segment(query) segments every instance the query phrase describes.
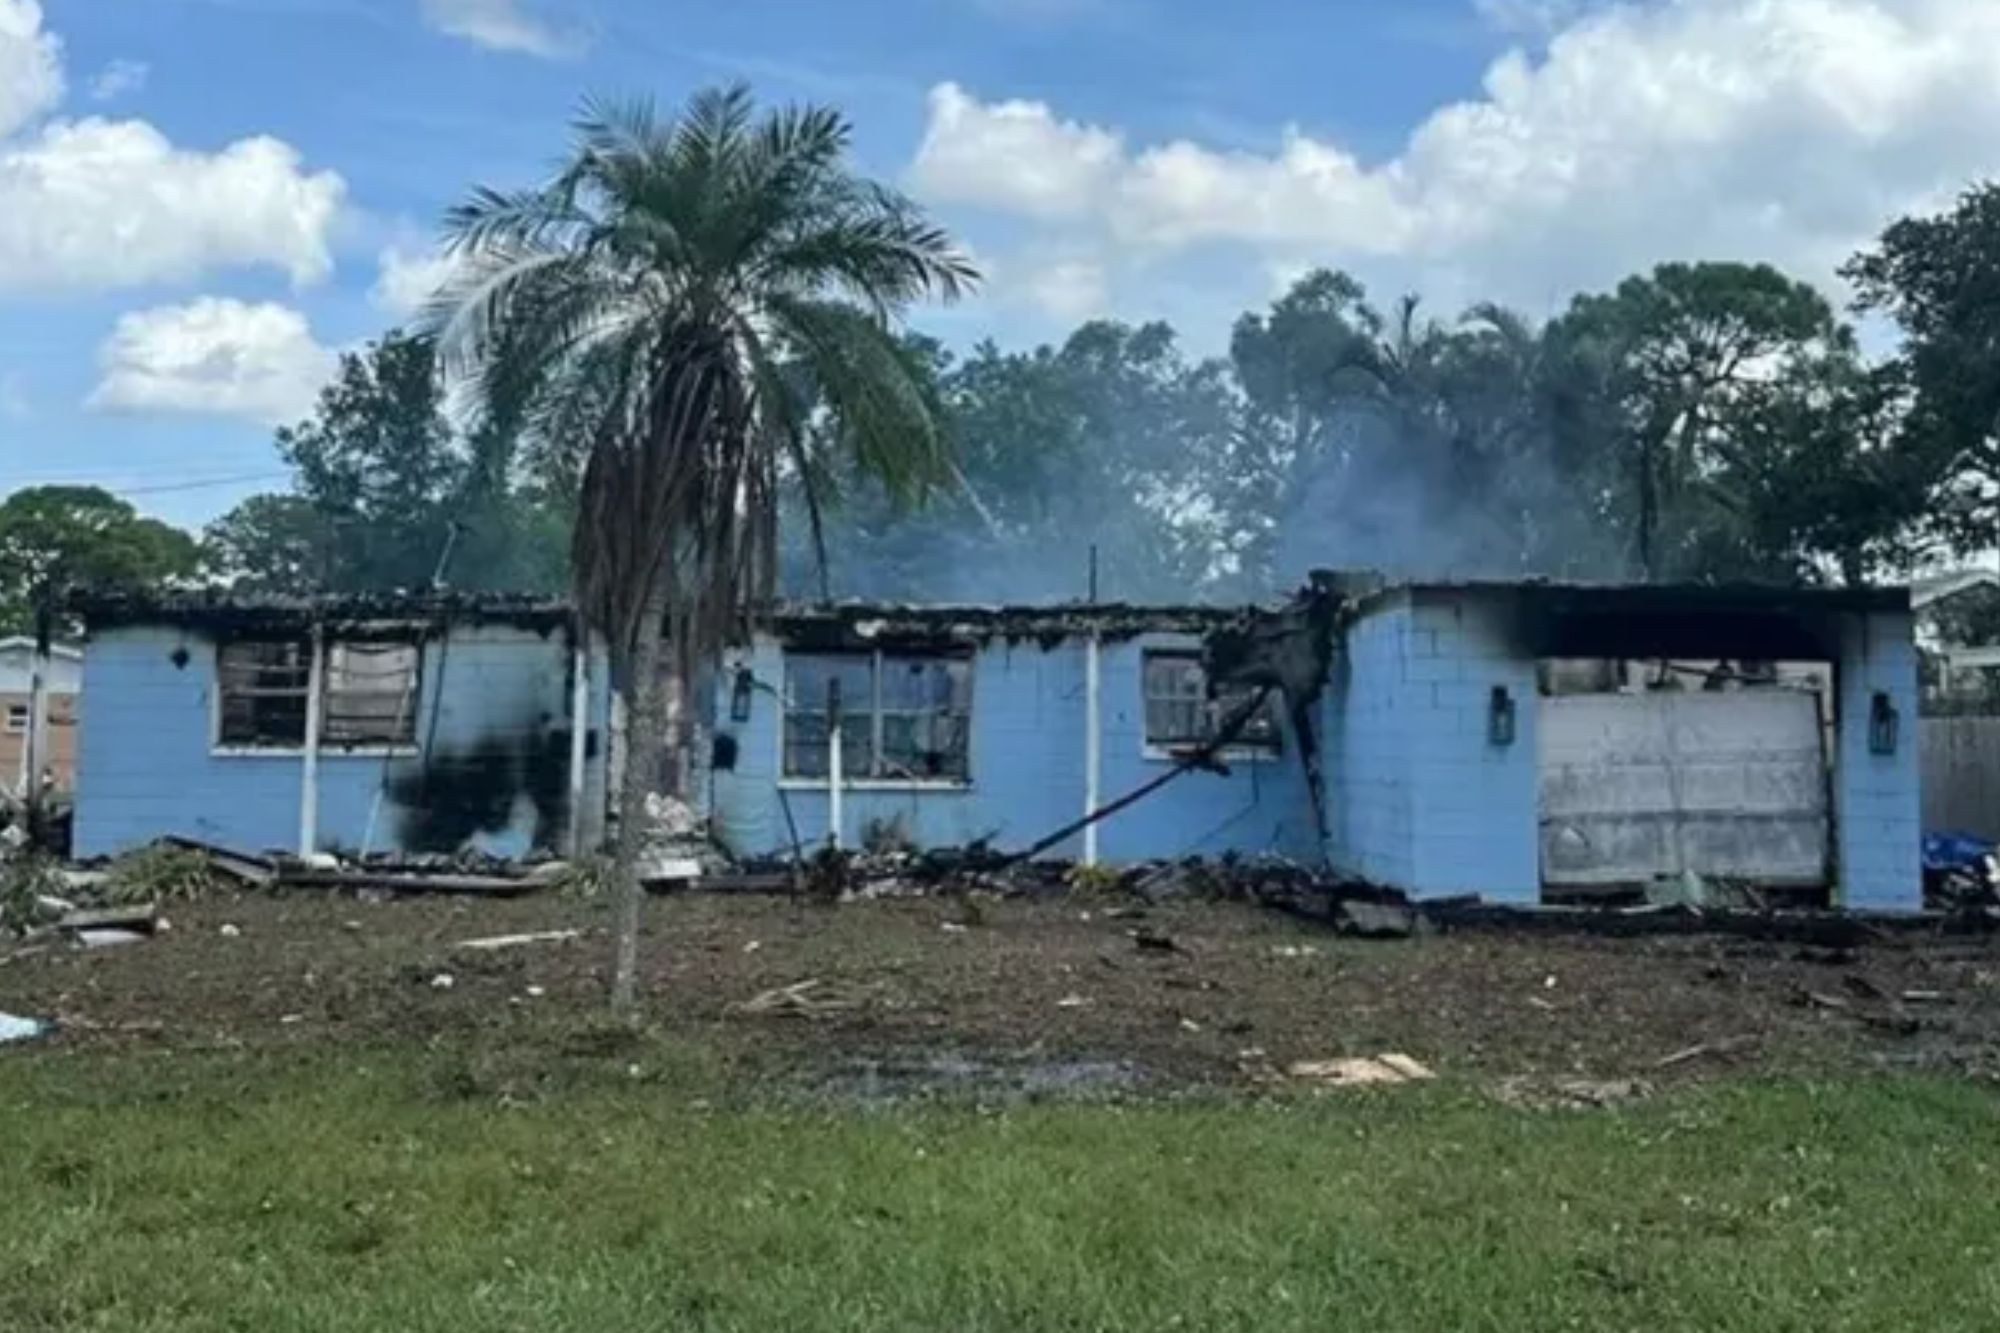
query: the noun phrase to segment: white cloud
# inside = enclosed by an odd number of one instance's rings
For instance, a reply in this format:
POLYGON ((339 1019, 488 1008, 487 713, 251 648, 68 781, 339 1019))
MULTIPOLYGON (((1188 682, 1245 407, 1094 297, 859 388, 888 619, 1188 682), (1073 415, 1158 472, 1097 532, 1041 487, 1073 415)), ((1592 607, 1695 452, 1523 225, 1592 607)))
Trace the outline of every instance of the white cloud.
POLYGON ((36 0, 0 0, 0 138, 9 135, 60 101, 63 85, 58 38, 41 30, 42 13, 36 0))
POLYGON ((217 266, 268 265, 284 270, 297 284, 321 279, 333 266, 327 238, 345 195, 344 182, 333 172, 308 173, 293 147, 267 136, 247 137, 212 153, 179 148, 145 120, 91 118, 32 123, 58 102, 62 85, 58 41, 40 30, 41 15, 33 0, 0 0, 0 291, 100 289, 186 279, 217 266))
POLYGON ((143 89, 150 73, 150 67, 146 62, 122 58, 111 60, 92 80, 90 87, 91 96, 98 101, 109 101, 143 89))
POLYGON ((493 50, 556 58, 577 54, 586 43, 578 32, 556 28, 523 8, 522 0, 420 0, 421 13, 429 24, 440 31, 493 50))
POLYGON ((1132 149, 1117 128, 1076 123, 1040 102, 983 103, 951 83, 932 92, 929 127, 910 172, 913 187, 930 200, 1006 213, 1038 223, 1029 244, 1123 255, 1129 266, 1220 244, 1248 250, 1260 267, 1339 263, 1453 295, 1492 294, 1539 305, 1671 257, 1765 258, 1827 283, 1841 260, 1900 211, 1935 205, 1978 176, 2000 169, 2000 4, 1990 0, 1665 0, 1590 10, 1551 35, 1541 57, 1511 50, 1486 71, 1481 97, 1435 110, 1387 161, 1367 164, 1341 145, 1292 128, 1273 153, 1228 152, 1185 140, 1132 149))
POLYGON ((100 380, 87 401, 91 408, 110 411, 199 413, 243 417, 267 424, 281 424, 303 417, 336 367, 336 354, 316 341, 302 313, 275 303, 252 304, 226 298, 202 297, 184 304, 158 307, 122 315, 98 353, 100 380))
POLYGON ((1103 314, 1109 301, 1109 275, 1101 261, 1082 257, 1065 257, 1023 265, 1014 277, 1016 290, 1039 309, 1065 322, 1077 322, 1103 314))
POLYGON ((1058 120, 1043 103, 1016 101, 983 105, 952 82, 935 87, 929 96, 930 121, 912 168, 914 186, 929 196, 1051 219, 1087 217, 1093 203, 1125 164, 1123 142, 1113 133, 1058 120))
POLYGON ((399 318, 408 318, 417 314, 451 275, 455 266, 455 260, 434 251, 392 245, 380 252, 378 277, 370 292, 370 299, 380 308, 399 318))

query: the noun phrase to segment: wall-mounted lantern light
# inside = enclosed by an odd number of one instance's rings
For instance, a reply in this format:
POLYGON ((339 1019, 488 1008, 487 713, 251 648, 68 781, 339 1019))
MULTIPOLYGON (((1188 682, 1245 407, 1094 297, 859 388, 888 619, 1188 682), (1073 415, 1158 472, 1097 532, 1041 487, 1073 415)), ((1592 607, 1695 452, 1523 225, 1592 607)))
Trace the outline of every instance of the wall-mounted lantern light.
POLYGON ((730 711, 731 720, 736 723, 744 723, 750 720, 754 682, 752 674, 748 667, 740 667, 735 671, 732 685, 730 711))
POLYGON ((1516 736, 1516 704, 1505 685, 1496 685, 1491 690, 1488 714, 1488 742, 1495 746, 1508 746, 1514 743, 1516 736))
POLYGON ((1871 753, 1878 755, 1893 755, 1898 748, 1899 715, 1888 692, 1878 691, 1873 694, 1869 717, 1869 746, 1871 753))

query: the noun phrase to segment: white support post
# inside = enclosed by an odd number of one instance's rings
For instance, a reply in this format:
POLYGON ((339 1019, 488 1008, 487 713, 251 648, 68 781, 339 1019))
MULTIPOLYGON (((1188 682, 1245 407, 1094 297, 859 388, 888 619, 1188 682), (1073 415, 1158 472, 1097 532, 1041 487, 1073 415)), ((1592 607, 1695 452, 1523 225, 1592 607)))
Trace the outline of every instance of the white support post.
POLYGON ((324 683, 326 648, 323 626, 315 621, 311 637, 304 738, 303 742, 298 855, 308 859, 318 851, 319 755, 323 723, 324 683))
POLYGON ((569 856, 577 860, 584 854, 586 834, 585 789, 587 742, 589 727, 588 635, 580 629, 573 657, 573 683, 571 707, 571 737, 569 761, 569 856))
POLYGON ((835 680, 829 683, 829 845, 837 851, 842 845, 844 766, 844 753, 839 682, 835 680))
POLYGON ((23 748, 20 790, 25 808, 31 812, 39 812, 44 797, 41 776, 45 763, 49 661, 45 645, 39 636, 31 657, 26 729, 23 748))
MULTIPOLYGON (((1100 801, 1101 771, 1101 646, 1099 637, 1094 631, 1086 642, 1084 802, 1083 812, 1086 817, 1098 808, 1100 801)), ((1099 863, 1098 823, 1092 822, 1083 829, 1083 865, 1094 867, 1099 863)))

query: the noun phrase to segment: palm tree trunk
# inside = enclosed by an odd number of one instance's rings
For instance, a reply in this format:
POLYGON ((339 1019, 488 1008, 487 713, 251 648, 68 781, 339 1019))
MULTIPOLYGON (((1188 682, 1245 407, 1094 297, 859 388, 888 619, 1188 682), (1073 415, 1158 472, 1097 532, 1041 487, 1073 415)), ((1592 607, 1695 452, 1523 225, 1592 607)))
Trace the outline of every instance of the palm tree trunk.
POLYGON ((614 965, 610 1001, 615 1014, 629 1019, 635 1015, 637 999, 637 947, 642 894, 638 863, 647 833, 647 799, 655 787, 667 738, 667 707, 661 680, 662 631, 667 601, 666 579, 659 577, 657 589, 650 594, 622 687, 626 703, 626 750, 619 805, 619 821, 613 861, 614 921, 614 965))

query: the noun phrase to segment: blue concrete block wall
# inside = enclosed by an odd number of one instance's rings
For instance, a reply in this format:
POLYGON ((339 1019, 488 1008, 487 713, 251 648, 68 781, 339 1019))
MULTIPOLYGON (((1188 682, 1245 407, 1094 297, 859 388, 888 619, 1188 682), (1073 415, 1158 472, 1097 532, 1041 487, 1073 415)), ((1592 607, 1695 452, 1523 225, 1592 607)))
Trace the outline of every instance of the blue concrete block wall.
MULTIPOLYGON (((870 821, 895 819, 920 847, 958 846, 984 838, 1000 849, 1015 849, 1037 840, 1083 813, 1086 649, 1081 639, 1050 646, 994 639, 977 649, 972 667, 971 781, 960 787, 851 784, 844 790, 843 839, 855 846, 870 821)), ((1110 862, 1241 852, 1311 857, 1315 842, 1313 813, 1290 737, 1285 752, 1277 760, 1237 763, 1228 776, 1194 772, 1100 824, 1100 856, 1110 862)), ((782 852, 790 843, 780 798, 780 707, 774 693, 758 690, 748 723, 730 723, 726 699, 717 705, 718 728, 738 740, 737 768, 712 776, 711 801, 718 831, 728 845, 742 853, 782 852)), ((1198 647, 1198 639, 1176 635, 1152 635, 1103 645, 1101 659, 1101 799, 1109 801, 1165 770, 1169 762, 1144 753, 1140 662, 1147 647, 1198 647)), ((803 843, 818 847, 827 836, 830 813, 825 783, 782 783, 803 843)), ((742 659, 772 691, 783 685, 783 651, 766 636, 742 659)), ((1073 859, 1081 854, 1080 835, 1048 852, 1050 858, 1073 859)))
POLYGON ((1474 893, 1496 902, 1535 902, 1539 894, 1534 662, 1511 643, 1506 603, 1470 590, 1460 593, 1419 590, 1391 594, 1367 610, 1346 632, 1325 701, 1329 803, 1327 861, 1345 874, 1424 897, 1474 893), (1491 690, 1506 687, 1515 703, 1516 733, 1512 745, 1494 745, 1488 737, 1491 690))
POLYGON ((1876 613, 1848 617, 1836 674, 1839 708, 1835 795, 1840 902, 1843 906, 1889 911, 1916 911, 1922 908, 1918 666, 1909 613, 1876 613), (1874 754, 1870 744, 1870 713, 1876 692, 1887 693, 1899 719, 1894 753, 1874 754))
POLYGON ((1332 677, 1321 705, 1327 793, 1327 863, 1339 872, 1379 884, 1405 886, 1414 882, 1415 863, 1411 822, 1411 764, 1400 717, 1411 696, 1403 675, 1412 618, 1408 594, 1402 594, 1350 625, 1335 654, 1332 677))
MULTIPOLYGON (((75 840, 80 856, 112 855, 169 833, 252 851, 296 849, 303 762, 298 751, 218 751, 214 745, 215 640, 200 630, 161 625, 112 629, 93 636, 86 649, 80 723, 75 840)), ((319 761, 319 836, 322 849, 359 850, 372 829, 374 850, 412 850, 413 815, 398 798, 428 765, 428 791, 446 790, 485 741, 544 747, 569 730, 571 644, 568 635, 502 625, 461 625, 424 644, 416 746, 391 755, 323 750, 319 761)), ((539 821, 532 801, 516 792, 499 824, 472 835, 470 844, 505 856, 525 853, 534 843, 539 821)), ((590 722, 598 737, 586 774, 586 810, 603 809, 608 689, 600 653, 593 668, 590 722)))
POLYGON ((1535 658, 1516 641, 1511 600, 1503 592, 1416 592, 1404 662, 1406 686, 1400 713, 1409 755, 1415 889, 1427 897, 1472 893, 1494 902, 1533 903, 1540 897, 1537 711, 1538 690, 1535 658), (1491 736, 1490 715, 1494 688, 1506 690, 1514 705, 1515 733, 1511 744, 1495 744, 1491 736))

